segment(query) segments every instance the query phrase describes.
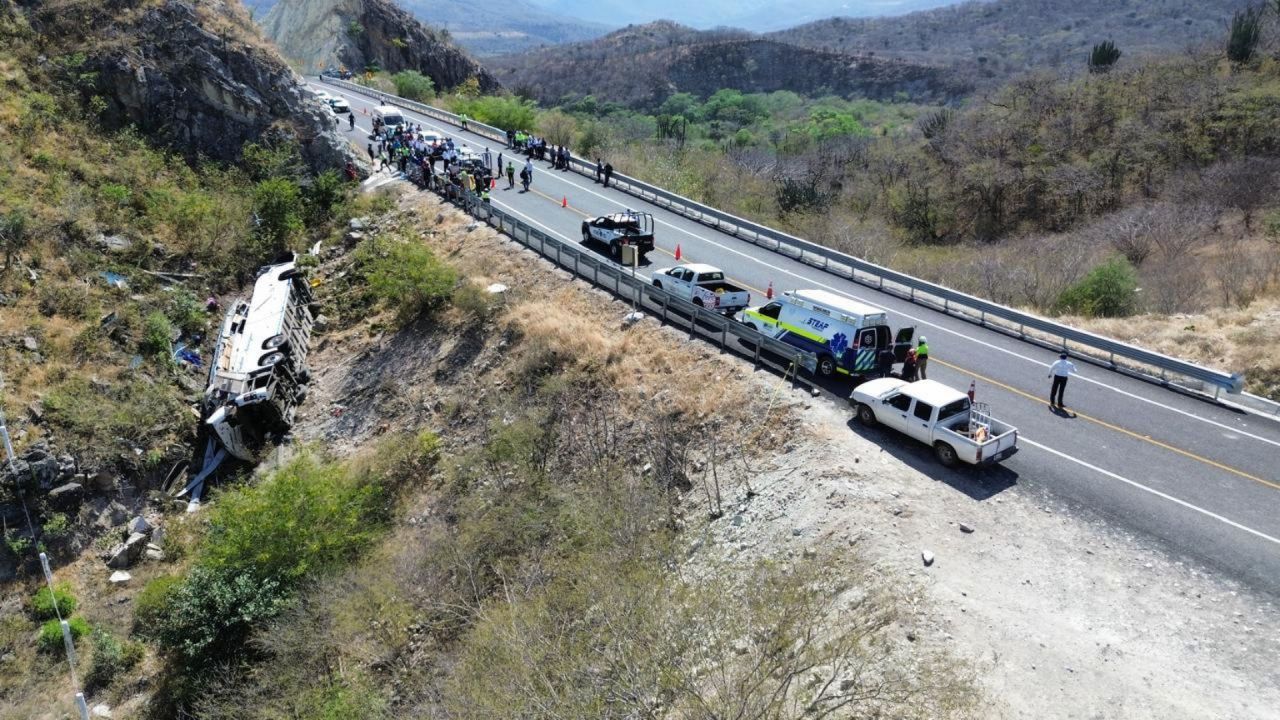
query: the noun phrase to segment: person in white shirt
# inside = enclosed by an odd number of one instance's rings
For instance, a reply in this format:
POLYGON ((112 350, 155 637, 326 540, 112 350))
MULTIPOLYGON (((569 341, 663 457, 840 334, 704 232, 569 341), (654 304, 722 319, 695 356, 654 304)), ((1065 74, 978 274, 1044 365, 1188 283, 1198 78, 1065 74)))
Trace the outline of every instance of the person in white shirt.
POLYGON ((1078 374, 1076 366, 1069 361, 1067 353, 1062 353, 1057 361, 1051 365, 1049 375, 1052 379, 1052 383, 1050 395, 1050 406, 1064 409, 1064 394, 1068 379, 1071 374, 1078 374))

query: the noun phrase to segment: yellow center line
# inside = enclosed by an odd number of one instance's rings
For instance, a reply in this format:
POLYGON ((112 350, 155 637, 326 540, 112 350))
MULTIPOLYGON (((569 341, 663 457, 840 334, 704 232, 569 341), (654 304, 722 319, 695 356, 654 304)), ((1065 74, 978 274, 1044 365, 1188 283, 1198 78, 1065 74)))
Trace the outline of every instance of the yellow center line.
MULTIPOLYGON (((1187 458, 1280 491, 1280 483, 1270 481, 1194 453, 1091 416, 1076 412, 1076 417, 1157 447, 1167 450, 1187 458)), ((931 362, 945 366, 1032 401, 1038 404, 1045 403, 1044 399, 954 364, 931 357, 931 362)), ((744 287, 762 297, 767 296, 767 291, 737 280, 744 287)), ((531 192, 558 204, 562 201, 531 188, 531 192)), ((674 258, 674 253, 655 246, 655 251, 674 258)), ((570 204, 569 209, 585 217, 590 216, 570 204)), ((687 263, 692 261, 687 254, 682 252, 680 260, 687 263)))
MULTIPOLYGON (((1191 452, 1116 425, 1112 423, 1077 412, 1076 417, 1108 429, 1175 453, 1196 461, 1280 491, 1280 484, 1270 481, 1191 452)), ((1044 399, 977 373, 965 369, 957 365, 931 357, 930 362, 948 367, 1020 396, 1041 404, 1045 403, 1044 399)))

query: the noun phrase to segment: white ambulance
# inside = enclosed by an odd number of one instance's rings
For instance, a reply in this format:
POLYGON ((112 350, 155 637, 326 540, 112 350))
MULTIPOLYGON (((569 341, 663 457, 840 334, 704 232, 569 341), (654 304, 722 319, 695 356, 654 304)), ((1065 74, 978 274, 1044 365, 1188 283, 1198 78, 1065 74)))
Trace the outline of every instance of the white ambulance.
POLYGON ((817 373, 825 378, 838 373, 860 378, 879 375, 878 359, 881 350, 888 348, 893 350, 896 362, 902 362, 911 346, 914 327, 903 328, 894 334, 883 311, 833 293, 817 289, 787 291, 764 306, 743 310, 740 320, 746 325, 762 333, 814 353, 817 357, 817 373))

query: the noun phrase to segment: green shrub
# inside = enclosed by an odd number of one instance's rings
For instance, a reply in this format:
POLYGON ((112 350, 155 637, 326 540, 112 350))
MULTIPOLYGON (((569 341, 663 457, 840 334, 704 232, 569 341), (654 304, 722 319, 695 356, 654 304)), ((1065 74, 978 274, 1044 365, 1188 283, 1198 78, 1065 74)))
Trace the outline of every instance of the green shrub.
POLYGON ((58 584, 51 593, 48 586, 41 587, 32 597, 29 604, 31 616, 38 621, 56 619, 59 612, 64 619, 75 613, 77 601, 66 584, 58 584))
POLYGON ((90 693, 108 686, 116 676, 131 669, 141 660, 146 650, 138 643, 122 643, 109 633, 99 628, 93 630, 91 637, 92 643, 92 655, 89 669, 85 677, 85 690, 90 693))
POLYGON ((69 517, 66 513, 51 513, 42 525, 42 534, 44 539, 51 540, 59 540, 69 535, 72 528, 72 523, 69 517))
POLYGON ((145 318, 143 329, 143 337, 139 345, 140 352, 152 358, 165 359, 169 358, 171 350, 171 340, 174 329, 168 317, 162 311, 154 311, 145 318))
POLYGON ((435 97, 435 90, 432 79, 414 70, 405 70, 390 76, 396 90, 396 94, 408 99, 425 103, 435 97))
POLYGON ((158 625, 170 600, 170 596, 181 584, 182 578, 178 576, 162 576, 150 580, 134 600, 134 631, 142 637, 155 637, 154 630, 158 625))
POLYGON ((307 212, 307 221, 309 225, 314 226, 320 225, 329 220, 335 211, 344 202, 346 195, 346 188, 341 176, 333 170, 326 170, 315 177, 307 187, 305 193, 305 200, 307 212))
POLYGON ((144 448, 156 444, 176 426, 188 422, 182 417, 183 407, 172 387, 139 377, 101 387, 97 386, 82 376, 74 375, 52 385, 42 401, 49 425, 58 430, 70 453, 82 457, 82 462, 96 462, 119 455, 122 437, 144 448))
MULTIPOLYGON (((44 623, 40 628, 37 645, 42 652, 54 653, 62 651, 64 647, 63 637, 59 621, 55 618, 44 623)), ((87 622, 81 617, 72 617, 67 621, 73 641, 77 641, 89 633, 91 629, 87 622)))
POLYGON ((451 298, 458 277, 453 269, 439 260, 427 247, 418 242, 383 236, 362 246, 361 263, 369 294, 375 301, 396 309, 403 323, 443 306, 451 298))
POLYGON ((197 670, 217 661, 229 659, 238 654, 249 635, 258 625, 276 616, 285 604, 285 593, 278 582, 225 568, 196 567, 182 583, 170 588, 165 594, 167 602, 159 611, 146 634, 158 640, 162 650, 187 670, 197 670))
POLYGON ((1117 257, 1096 267, 1083 279, 1063 292, 1058 299, 1059 311, 1075 313, 1091 317, 1121 317, 1134 313, 1137 303, 1138 280, 1134 268, 1126 259, 1117 257))
POLYGON ((171 294, 165 313, 175 326, 189 335, 204 331, 208 315, 197 296, 185 288, 180 288, 171 294))
MULTIPOLYGON (((530 130, 535 127, 537 120, 536 106, 533 102, 510 96, 467 97, 463 96, 455 99, 451 109, 458 114, 465 114, 480 122, 504 129, 521 129, 530 130)), ((464 88, 460 86, 458 92, 465 95, 464 88)))
POLYGON ((221 495, 210 518, 210 531, 198 562, 205 566, 290 585, 307 575, 332 568, 357 553, 375 537, 388 512, 380 486, 355 477, 339 464, 324 462, 305 452, 255 486, 237 488, 221 495))
POLYGON ((263 255, 273 256, 288 248, 292 240, 304 230, 302 197, 298 184, 288 178, 272 178, 258 182, 254 194, 254 203, 258 221, 257 234, 263 255))

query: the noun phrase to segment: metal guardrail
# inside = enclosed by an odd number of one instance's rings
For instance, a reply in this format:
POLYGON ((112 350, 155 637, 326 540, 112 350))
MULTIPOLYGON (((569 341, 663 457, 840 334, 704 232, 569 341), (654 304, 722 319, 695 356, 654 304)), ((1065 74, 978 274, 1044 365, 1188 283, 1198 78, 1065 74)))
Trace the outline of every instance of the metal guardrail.
MULTIPOLYGON (((1280 404, 1243 392, 1244 375, 1219 371, 1098 335, 998 304, 865 261, 846 254, 730 214, 641 181, 614 172, 610 182, 624 192, 726 233, 825 271, 1037 345, 1067 352, 1074 356, 1142 379, 1199 392, 1212 388, 1215 400, 1224 390, 1256 409, 1280 414, 1280 404)), ((393 104, 460 127, 462 118, 452 113, 343 80, 326 77, 322 80, 376 99, 386 104, 393 104)), ((468 121, 467 130, 506 145, 506 131, 474 121, 468 121)), ((570 164, 575 173, 594 178, 596 166, 575 157, 570 164)))

